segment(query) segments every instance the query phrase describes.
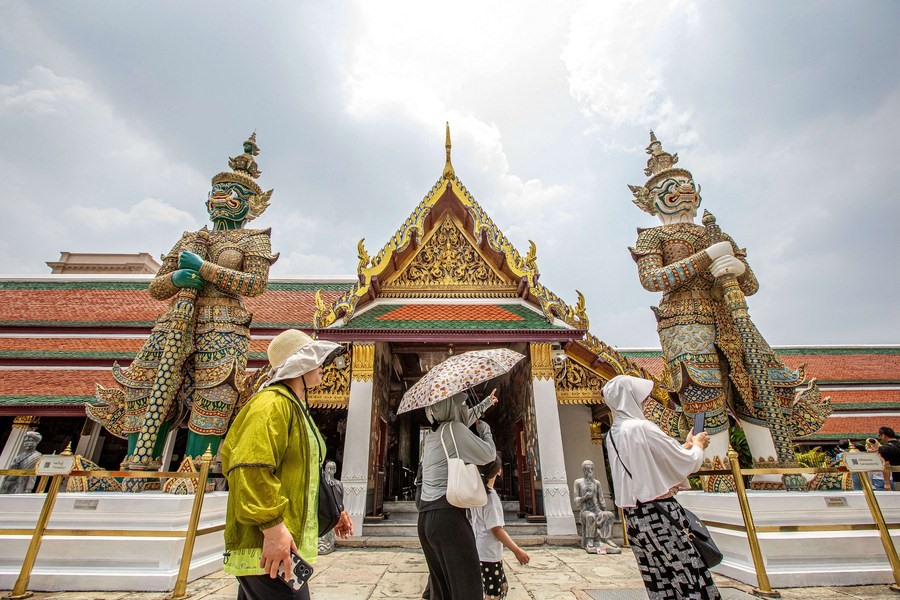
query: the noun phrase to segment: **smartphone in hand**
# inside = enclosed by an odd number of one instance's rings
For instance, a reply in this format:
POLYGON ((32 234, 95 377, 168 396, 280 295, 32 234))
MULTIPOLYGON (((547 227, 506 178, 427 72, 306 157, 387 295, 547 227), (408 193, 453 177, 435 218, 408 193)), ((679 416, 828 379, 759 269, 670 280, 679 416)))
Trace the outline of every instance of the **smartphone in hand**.
POLYGON ((313 567, 302 558, 295 551, 291 550, 292 568, 292 573, 286 575, 283 568, 279 567, 277 577, 292 589, 296 591, 302 589, 311 577, 313 573, 313 567))
POLYGON ((693 433, 695 436, 705 430, 705 412, 699 412, 695 414, 694 420, 693 433))

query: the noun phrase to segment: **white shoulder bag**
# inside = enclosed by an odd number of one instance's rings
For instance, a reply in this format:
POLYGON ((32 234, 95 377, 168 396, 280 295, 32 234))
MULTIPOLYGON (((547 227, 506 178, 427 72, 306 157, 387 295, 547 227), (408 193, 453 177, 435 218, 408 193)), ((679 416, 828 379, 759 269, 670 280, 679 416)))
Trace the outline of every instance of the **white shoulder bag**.
POLYGON ((453 431, 452 422, 449 426, 455 452, 457 458, 450 458, 443 438, 443 427, 439 433, 443 449, 447 458, 447 465, 448 473, 446 498, 451 505, 461 508, 472 508, 484 506, 487 501, 487 494, 479 472, 477 466, 473 464, 467 464, 460 458, 453 431))

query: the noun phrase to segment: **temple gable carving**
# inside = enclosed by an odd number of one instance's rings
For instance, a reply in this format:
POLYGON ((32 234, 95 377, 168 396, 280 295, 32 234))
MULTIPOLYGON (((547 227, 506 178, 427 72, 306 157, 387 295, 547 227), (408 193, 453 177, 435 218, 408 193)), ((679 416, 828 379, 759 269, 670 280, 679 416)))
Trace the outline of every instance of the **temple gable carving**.
POLYGON ((383 297, 420 295, 424 292, 431 296, 435 295, 447 297, 475 295, 476 291, 479 296, 515 296, 516 286, 484 258, 464 230, 449 213, 445 213, 438 225, 427 234, 420 249, 393 275, 385 282, 381 292, 383 297))

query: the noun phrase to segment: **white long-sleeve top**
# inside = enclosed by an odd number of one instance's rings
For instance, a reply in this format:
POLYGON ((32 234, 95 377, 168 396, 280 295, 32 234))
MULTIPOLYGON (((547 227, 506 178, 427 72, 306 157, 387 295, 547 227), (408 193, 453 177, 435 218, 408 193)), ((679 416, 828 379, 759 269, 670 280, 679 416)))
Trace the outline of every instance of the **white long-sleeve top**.
POLYGON ((640 502, 646 502, 662 497, 673 488, 688 489, 687 476, 701 468, 705 452, 698 445, 688 450, 644 417, 642 405, 652 390, 653 385, 651 381, 629 376, 616 376, 603 387, 603 397, 613 414, 614 420, 612 428, 607 435, 606 446, 615 492, 615 504, 621 508, 633 508, 640 502))

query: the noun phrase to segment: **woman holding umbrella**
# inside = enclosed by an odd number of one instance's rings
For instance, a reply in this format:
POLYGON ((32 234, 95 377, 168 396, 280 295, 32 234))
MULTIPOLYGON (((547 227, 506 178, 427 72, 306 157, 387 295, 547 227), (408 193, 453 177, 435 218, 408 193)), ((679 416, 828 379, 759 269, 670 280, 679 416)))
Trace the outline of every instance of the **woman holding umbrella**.
POLYGON ((469 411, 466 405, 466 392, 461 392, 426 408, 426 415, 430 422, 438 426, 437 430, 428 434, 425 439, 423 454, 423 483, 418 522, 418 534, 430 572, 431 600, 467 600, 483 597, 479 560, 474 535, 465 510, 452 505, 446 499, 448 468, 441 437, 452 453, 451 430, 459 456, 467 463, 480 465, 490 463, 497 455, 490 427, 482 419, 476 422, 477 436, 467 426, 469 411))
MULTIPOLYGON (((525 356, 507 349, 492 349, 467 352, 448 359, 433 368, 404 395, 397 414, 418 408, 425 408, 427 418, 436 429, 425 437, 422 462, 422 487, 419 505, 418 534, 429 569, 430 600, 470 600, 483 597, 479 558, 473 532, 464 509, 451 505, 447 499, 448 457, 455 454, 466 463, 480 465, 492 462, 497 454, 490 427, 480 419, 476 423, 477 435, 468 428, 472 414, 466 404, 467 389, 507 372, 525 356)), ((497 401, 493 391, 486 400, 497 401)))

